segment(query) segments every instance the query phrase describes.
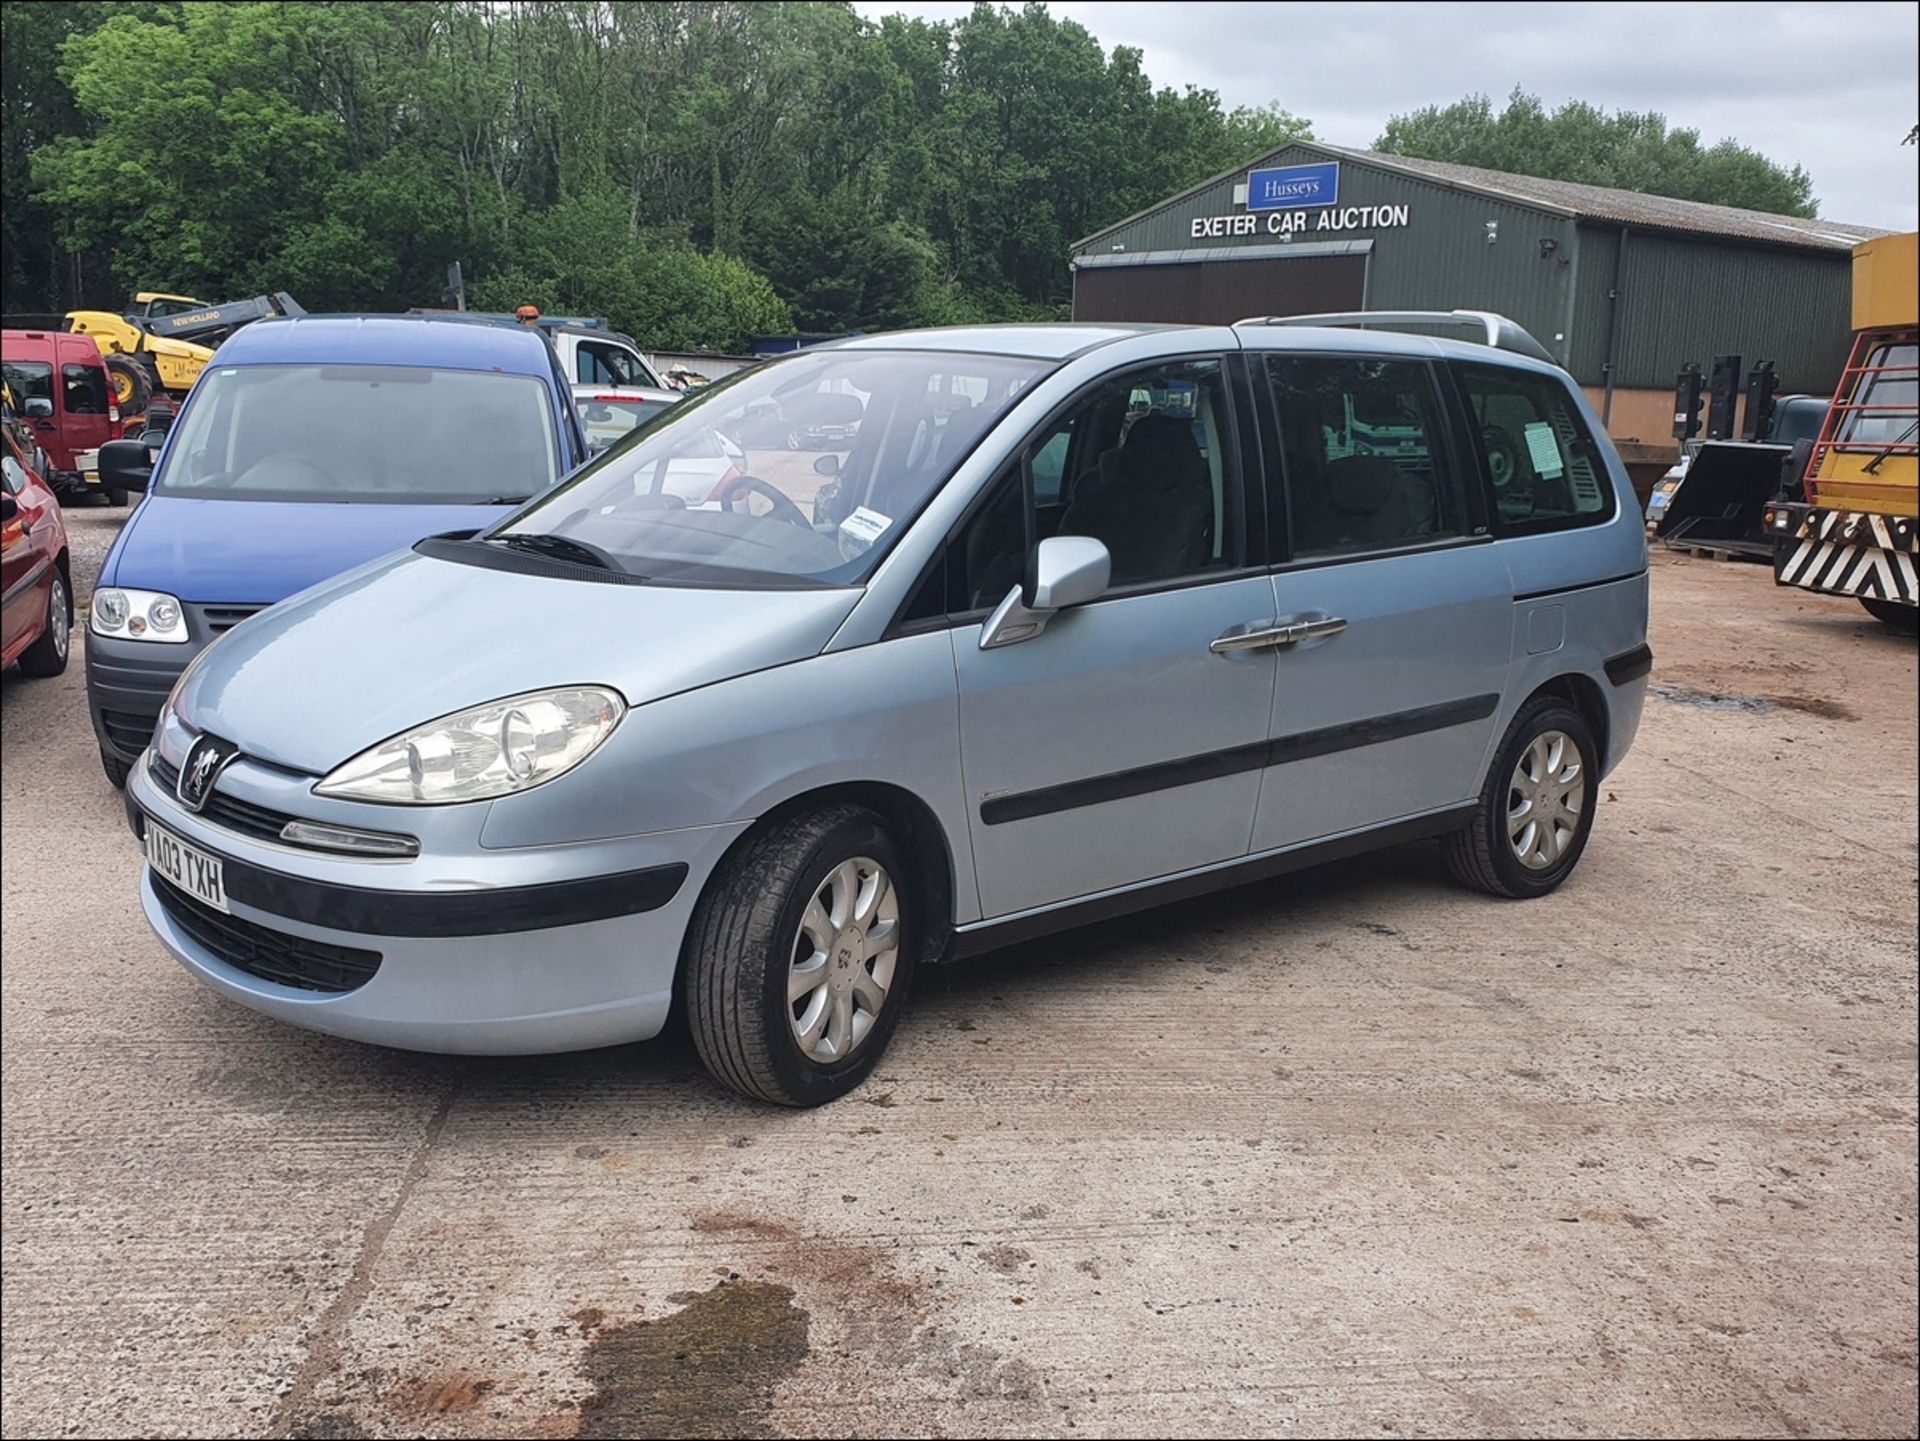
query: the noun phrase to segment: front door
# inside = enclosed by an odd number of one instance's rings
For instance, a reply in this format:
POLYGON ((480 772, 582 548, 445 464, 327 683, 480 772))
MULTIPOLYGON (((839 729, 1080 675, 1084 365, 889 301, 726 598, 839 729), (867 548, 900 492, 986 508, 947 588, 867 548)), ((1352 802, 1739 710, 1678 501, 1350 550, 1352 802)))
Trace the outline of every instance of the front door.
POLYGON ((1278 651, 1270 765, 1262 779, 1252 850, 1274 849, 1444 809, 1475 796, 1490 747, 1512 647, 1513 613, 1510 578, 1460 478, 1470 461, 1452 446, 1440 390, 1425 363, 1357 357, 1275 355, 1265 362, 1279 418, 1285 485, 1273 508, 1289 561, 1274 572, 1276 622, 1301 628, 1278 651))
POLYGON ((1273 593, 1266 573, 1250 567, 1235 421, 1221 361, 1205 358, 1126 373, 1096 386, 1027 446, 1028 465, 1017 467, 948 553, 950 595, 965 619, 952 632, 959 692, 961 747, 982 915, 998 917, 1242 856, 1247 849, 1272 700, 1275 662, 1270 650, 1214 649, 1214 642, 1270 619, 1273 593), (1059 615, 1035 638, 991 650, 981 650, 982 616, 1021 576, 1026 548, 1049 532, 1100 538, 1114 559, 1108 595, 1059 615), (1034 461, 1043 472, 1045 494, 1034 503, 1034 461))

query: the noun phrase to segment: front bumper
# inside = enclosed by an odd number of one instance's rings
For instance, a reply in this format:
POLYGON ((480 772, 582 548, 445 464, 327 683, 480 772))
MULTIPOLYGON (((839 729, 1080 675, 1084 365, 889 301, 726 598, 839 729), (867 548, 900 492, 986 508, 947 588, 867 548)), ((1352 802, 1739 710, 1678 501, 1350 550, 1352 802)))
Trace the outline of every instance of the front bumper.
MULTIPOLYGON (((523 1054, 583 1049, 647 1039, 659 1032, 668 1015, 684 930, 705 878, 745 823, 562 846, 423 856, 410 860, 357 860, 251 839, 203 821, 161 789, 143 760, 129 775, 125 807, 137 834, 151 819, 222 860, 231 921, 215 927, 144 867, 141 898, 148 921, 167 948, 197 978, 238 1003, 308 1029, 413 1050, 467 1054, 523 1054), (276 956, 345 955, 358 969, 350 985, 324 990, 282 982, 276 956)), ((219 782, 260 804, 262 790, 234 766, 219 782)))
POLYGON ((84 646, 88 710, 101 750, 131 765, 147 747, 172 688, 184 670, 211 639, 196 637, 178 645, 117 639, 88 632, 84 646))
POLYGON ((1774 545, 1775 582, 1839 596, 1877 598, 1909 605, 1920 603, 1920 583, 1916 580, 1920 556, 1920 524, 1915 518, 1775 501, 1766 508, 1766 529, 1774 545))

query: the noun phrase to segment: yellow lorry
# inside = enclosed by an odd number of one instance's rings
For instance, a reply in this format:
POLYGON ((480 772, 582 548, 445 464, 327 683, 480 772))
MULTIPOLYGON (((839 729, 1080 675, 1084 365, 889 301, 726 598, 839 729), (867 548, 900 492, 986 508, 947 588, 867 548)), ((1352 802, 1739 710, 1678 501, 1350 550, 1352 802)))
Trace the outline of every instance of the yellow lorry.
POLYGON ((1768 505, 1763 521, 1774 546, 1775 582, 1857 601, 1877 620, 1909 634, 1920 628, 1920 419, 1920 304, 1916 304, 1917 233, 1876 237, 1853 251, 1852 351, 1804 473, 1803 493, 1783 493, 1768 505))

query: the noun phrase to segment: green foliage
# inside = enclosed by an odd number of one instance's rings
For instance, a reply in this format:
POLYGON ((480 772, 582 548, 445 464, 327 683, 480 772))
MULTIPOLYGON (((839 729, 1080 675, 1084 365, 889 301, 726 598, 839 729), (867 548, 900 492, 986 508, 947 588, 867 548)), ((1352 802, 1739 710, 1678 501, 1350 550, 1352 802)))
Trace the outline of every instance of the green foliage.
POLYGON ((1582 102, 1569 102, 1549 113, 1538 98, 1516 88, 1497 114, 1488 96, 1478 93, 1447 106, 1433 106, 1391 118, 1374 148, 1384 151, 1566 181, 1606 186, 1793 216, 1815 217, 1811 178, 1798 165, 1788 170, 1728 138, 1703 148, 1697 129, 1668 129, 1667 118, 1657 113, 1609 112, 1582 102))
POLYGON ((470 298, 477 309, 508 310, 531 302, 547 313, 599 313, 649 347, 676 350, 707 347, 739 351, 754 334, 781 333, 791 329, 791 314, 766 277, 733 256, 703 253, 684 244, 661 245, 630 230, 626 197, 610 187, 563 201, 519 226, 515 263, 479 281, 470 298))
MULTIPOLYGON (((655 346, 736 346, 752 333, 1061 317, 1069 304, 1071 243, 1182 188, 1306 137, 1310 126, 1276 104, 1226 111, 1212 90, 1155 88, 1130 47, 1107 50, 1082 26, 1032 2, 1019 9, 982 3, 951 24, 898 16, 866 21, 845 4, 603 0, 138 0, 0 0, 5 309, 117 306, 137 287, 189 292, 214 300, 285 288, 311 308, 392 309, 439 304, 447 262, 461 261, 476 303, 603 314, 655 346)), ((1709 148, 1656 115, 1611 115, 1577 103, 1554 112, 1518 92, 1498 115, 1484 96, 1394 119, 1384 149, 1809 214, 1809 182, 1728 141, 1709 148)))

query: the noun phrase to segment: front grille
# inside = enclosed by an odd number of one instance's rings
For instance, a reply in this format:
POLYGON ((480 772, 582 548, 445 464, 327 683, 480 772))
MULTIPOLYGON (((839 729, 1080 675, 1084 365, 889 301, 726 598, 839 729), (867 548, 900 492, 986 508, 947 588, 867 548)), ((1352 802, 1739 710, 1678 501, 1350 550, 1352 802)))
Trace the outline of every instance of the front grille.
POLYGON ((215 635, 223 633, 264 608, 260 605, 204 605, 197 607, 209 633, 215 635))
POLYGON ((378 952, 329 944, 287 934, 236 916, 223 914, 186 894, 156 874, 151 878, 161 906, 181 931, 224 963, 268 982, 301 990, 337 994, 353 991, 374 977, 383 959, 378 952))
MULTIPOLYGON (((283 827, 295 817, 224 794, 215 788, 199 815, 210 823, 256 839, 279 842, 283 827)), ((168 795, 177 795, 178 769, 154 753, 149 762, 152 778, 168 795)))
POLYGON ((159 715, 157 710, 152 714, 139 714, 103 709, 100 713, 100 720, 110 742, 119 750, 136 754, 146 748, 153 734, 159 715))

